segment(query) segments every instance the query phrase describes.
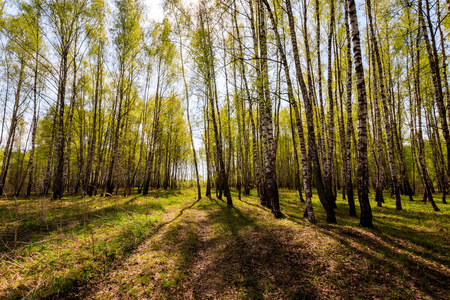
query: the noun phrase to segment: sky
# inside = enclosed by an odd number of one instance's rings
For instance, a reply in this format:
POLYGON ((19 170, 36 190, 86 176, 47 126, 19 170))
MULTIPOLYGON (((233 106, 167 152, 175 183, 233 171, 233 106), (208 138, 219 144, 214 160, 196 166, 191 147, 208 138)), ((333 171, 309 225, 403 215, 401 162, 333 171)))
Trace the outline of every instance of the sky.
POLYGON ((148 10, 147 12, 150 19, 157 21, 161 21, 163 18, 164 14, 163 10, 161 6, 162 2, 162 0, 144 0, 145 3, 148 8, 148 10))
MULTIPOLYGON (((147 12, 150 19, 157 21, 162 21, 164 14, 162 7, 162 4, 163 0, 144 0, 144 2, 148 8, 147 12)), ((180 0, 186 5, 195 5, 197 4, 199 0, 180 0)))

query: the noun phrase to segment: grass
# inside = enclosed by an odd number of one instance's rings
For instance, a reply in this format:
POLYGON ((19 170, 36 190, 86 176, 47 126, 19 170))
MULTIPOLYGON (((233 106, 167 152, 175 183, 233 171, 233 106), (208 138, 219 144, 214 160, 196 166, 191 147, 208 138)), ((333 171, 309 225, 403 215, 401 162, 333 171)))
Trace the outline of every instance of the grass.
POLYGON ((154 191, 147 197, 138 196, 99 198, 68 197, 58 201, 0 199, 0 298, 66 298, 109 299, 113 297, 137 299, 149 298, 156 299, 209 298, 234 299, 246 299, 383 298, 400 299, 423 298, 446 299, 450 296, 448 285, 450 278, 449 206, 438 203, 441 212, 437 213, 419 200, 411 202, 406 197, 402 198, 404 211, 395 211, 395 201, 386 194, 384 207, 378 209, 372 200, 375 229, 358 228, 359 218, 348 217, 348 204, 338 195, 336 214, 338 225, 325 224, 325 213, 316 197, 313 201, 317 224, 310 224, 303 217, 304 206, 294 191, 280 190, 281 207, 286 219, 274 219, 268 209, 260 206, 256 195, 237 200, 237 194, 233 193, 234 208, 228 208, 225 202, 215 198, 195 200, 195 190, 154 191))
MULTIPOLYGON (((403 210, 399 211, 395 209, 395 200, 385 193, 384 196, 386 202, 382 208, 377 207, 372 200, 372 210, 375 229, 366 231, 380 234, 390 239, 390 243, 398 243, 402 242, 421 247, 420 255, 432 255, 436 258, 440 257, 443 258, 442 263, 450 263, 449 257, 445 257, 449 252, 449 244, 448 234, 450 227, 450 206, 439 203, 438 204, 442 212, 434 212, 429 204, 424 204, 421 200, 420 196, 414 197, 415 201, 411 202, 406 196, 402 196, 403 210)), ((337 204, 336 214, 338 222, 338 227, 345 231, 345 227, 353 228, 357 228, 359 223, 359 218, 354 218, 348 217, 348 205, 339 193, 337 204)), ((284 211, 291 219, 296 221, 303 220, 302 215, 304 210, 299 210, 296 195, 289 191, 282 191, 281 194, 284 211)), ((318 225, 328 229, 336 227, 325 224, 325 214, 316 196, 313 200, 318 225)))
POLYGON ((110 267, 127 256, 152 233, 152 231, 161 221, 166 209, 174 209, 182 206, 182 201, 187 197, 182 191, 156 192, 147 197, 112 197, 106 198, 96 197, 88 198, 72 197, 56 201, 30 200, 17 200, 17 206, 13 200, 0 200, 1 237, 0 254, 0 298, 40 298, 58 295, 88 283, 91 279, 105 274, 110 267), (14 244, 14 233, 17 228, 18 238, 14 244), (43 204, 45 208, 45 219, 42 211, 43 204), (168 193, 174 194, 168 201, 168 193), (15 215, 17 209, 17 221, 15 215))

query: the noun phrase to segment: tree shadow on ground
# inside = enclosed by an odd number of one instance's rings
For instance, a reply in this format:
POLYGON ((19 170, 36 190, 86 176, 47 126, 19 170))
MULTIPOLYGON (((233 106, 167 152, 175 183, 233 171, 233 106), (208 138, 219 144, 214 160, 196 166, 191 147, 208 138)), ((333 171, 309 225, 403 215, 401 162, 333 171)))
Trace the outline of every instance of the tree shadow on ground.
MULTIPOLYGON (((398 211, 394 209, 373 207, 375 229, 370 231, 378 238, 423 258, 424 259, 431 260, 444 265, 448 265, 450 261, 447 255, 450 250, 449 244, 449 240, 445 233, 447 229, 442 227, 437 234, 437 228, 435 229, 422 225, 434 221, 434 212, 427 213, 414 211, 398 211)), ((304 205, 294 199, 283 197, 282 204, 283 211, 289 215, 289 219, 302 224, 306 224, 307 220, 303 217, 304 205)), ((359 221, 359 217, 352 217, 348 216, 348 203, 341 200, 337 202, 336 214, 338 219, 338 228, 342 228, 349 227, 358 228, 359 221)), ((314 208, 318 226, 324 226, 331 230, 336 227, 329 226, 322 222, 325 218, 325 213, 323 209, 320 205, 315 205, 314 208)), ((441 226, 445 226, 446 223, 450 223, 450 216, 446 215, 440 215, 442 222, 441 226)), ((359 207, 357 204, 357 210, 359 214, 359 207)))
MULTIPOLYGON (((102 197, 84 198, 80 197, 64 198, 62 200, 50 201, 46 210, 46 217, 44 218, 39 208, 24 215, 24 207, 18 217, 17 226, 12 225, 6 226, 2 226, 0 233, 1 242, 0 247, 0 254, 10 252, 14 246, 15 232, 17 229, 17 241, 18 247, 32 243, 38 243, 43 240, 48 239, 51 234, 58 231, 64 232, 71 231, 77 232, 92 223, 113 222, 123 217, 122 214, 149 214, 156 211, 165 212, 164 206, 159 202, 159 198, 167 198, 174 195, 180 195, 180 191, 176 190, 161 191, 159 190, 151 190, 147 196, 137 195, 128 196, 126 201, 121 201, 123 197, 102 197), (103 207, 96 209, 94 203, 101 205, 103 207), (135 202, 140 199, 148 199, 140 203, 135 202), (152 197, 157 200, 151 200, 152 197)), ((5 214, 7 209, 5 205, 0 206, 0 210, 5 214)), ((14 218, 10 217, 9 223, 14 222, 14 218)), ((37 202, 32 204, 40 205, 37 202)), ((29 204, 21 204, 24 206, 29 204)))
MULTIPOLYGON (((326 299, 337 298, 348 299, 381 297, 403 299, 430 297, 434 299, 449 299, 449 274, 446 259, 439 254, 423 253, 432 251, 432 243, 419 243, 420 237, 408 238, 415 233, 412 228, 397 229, 411 231, 405 236, 395 234, 394 225, 387 220, 377 220, 378 229, 368 230, 357 227, 358 219, 341 216, 347 212, 347 207, 339 202, 340 225, 327 225, 321 221, 316 225, 309 224, 302 216, 304 206, 290 198, 282 205, 289 215, 289 219, 275 220, 268 209, 258 205, 258 198, 249 197, 242 201, 234 200, 235 207, 227 207, 226 202, 212 198, 192 201, 167 220, 155 225, 148 234, 147 238, 157 235, 157 240, 149 246, 163 256, 137 263, 122 260, 115 262, 111 269, 121 269, 126 265, 136 272, 129 277, 125 275, 115 297, 121 298, 182 299, 202 299, 209 298, 232 299, 326 299)), ((136 199, 127 199, 123 204, 125 209, 142 209, 136 199)), ((84 288, 83 292, 78 291, 73 298, 92 294, 92 289, 84 288)), ((316 216, 320 221, 326 217, 318 206, 316 216)), ((145 258, 147 248, 132 252, 145 258)), ((67 298, 67 294, 52 294, 51 298, 67 298)))
MULTIPOLYGON (((417 290, 436 299, 446 299, 449 295, 449 274, 447 268, 406 249, 396 238, 381 233, 376 230, 368 231, 358 228, 323 225, 311 225, 304 220, 289 219, 324 237, 328 237, 332 246, 325 246, 317 252, 313 251, 319 241, 307 240, 293 243, 288 239, 300 233, 301 228, 295 228, 291 225, 285 226, 272 226, 251 217, 249 210, 239 206, 237 200, 234 208, 228 208, 225 203, 219 200, 211 199, 212 205, 198 205, 207 212, 208 216, 201 226, 205 227, 215 224, 219 225, 218 231, 222 230, 221 234, 205 241, 198 247, 203 248, 202 260, 208 260, 200 271, 195 266, 191 267, 190 280, 192 298, 212 297, 227 298, 222 295, 236 295, 253 299, 262 298, 283 298, 308 299, 328 297, 338 297, 345 298, 386 296, 403 299, 413 298, 417 290)), ((239 201, 245 204, 266 211, 268 210, 248 201, 239 201)))
MULTIPOLYGON (((408 298, 414 288, 419 290, 435 299, 447 299, 450 295, 448 287, 450 283, 450 271, 448 267, 449 260, 446 255, 448 247, 446 241, 437 241, 438 236, 424 230, 416 230, 410 227, 391 223, 380 216, 375 217, 375 229, 369 230, 358 227, 359 218, 353 218, 346 216, 349 207, 344 203, 338 203, 339 225, 337 226, 320 223, 316 225, 309 225, 299 212, 304 211, 297 206, 298 213, 291 213, 289 219, 301 225, 314 227, 321 233, 335 240, 356 257, 364 257, 366 262, 369 273, 353 272, 349 280, 356 278, 369 285, 373 283, 382 287, 390 287, 385 291, 396 289, 397 293, 390 295, 393 297, 408 298), (394 287, 396 281, 398 286, 394 287)), ((409 219, 417 219, 416 215, 421 215, 421 212, 411 212, 401 211, 398 217, 409 219)), ((352 273, 351 269, 345 267, 345 263, 340 265, 345 268, 340 268, 341 277, 346 278, 345 272, 352 273)), ((295 209, 295 201, 288 201, 284 207, 291 212, 295 209)), ((321 210, 316 210, 316 218, 325 219, 321 210)), ((389 210, 388 215, 393 214, 389 210)))
MULTIPOLYGON (((79 299, 93 293, 95 288, 98 283, 104 279, 103 276, 98 276, 89 280, 89 286, 87 284, 88 282, 73 282, 69 290, 63 291, 62 294, 60 290, 53 293, 46 297, 46 299, 79 299)), ((129 250, 129 255, 143 243, 148 239, 158 234, 163 228, 172 224, 180 218, 182 217, 185 212, 190 209, 197 204, 200 200, 195 200, 189 205, 183 208, 172 218, 164 222, 159 223, 153 228, 150 231, 146 236, 146 239, 129 250)), ((121 259, 114 262, 108 269, 111 271, 119 269, 123 267, 125 262, 124 258, 121 259)), ((122 289, 130 289, 131 291, 132 286, 125 284, 122 287, 122 289)), ((120 294, 125 295, 127 291, 119 291, 120 294)), ((123 238, 127 238, 125 235, 123 238)))
POLYGON ((210 203, 199 204, 198 208, 206 211, 207 215, 205 219, 199 221, 199 227, 206 231, 209 227, 210 232, 206 232, 205 237, 200 241, 194 264, 187 270, 188 290, 183 291, 184 295, 194 299, 209 298, 235 298, 242 297, 252 299, 270 298, 275 299, 309 299, 316 298, 317 294, 311 281, 315 280, 308 275, 308 270, 322 267, 318 259, 311 259, 316 256, 308 249, 295 247, 286 242, 286 233, 280 235, 279 229, 270 229, 257 223, 257 220, 235 207, 231 208, 227 207, 225 202, 219 201, 212 198, 210 203))

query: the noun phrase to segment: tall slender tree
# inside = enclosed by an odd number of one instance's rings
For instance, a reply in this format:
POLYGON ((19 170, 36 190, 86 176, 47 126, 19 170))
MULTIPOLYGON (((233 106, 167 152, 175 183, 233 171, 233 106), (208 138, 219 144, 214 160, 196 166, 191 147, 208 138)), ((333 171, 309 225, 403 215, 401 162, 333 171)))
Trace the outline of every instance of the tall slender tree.
POLYGON ((360 37, 358 21, 356 11, 355 0, 346 0, 348 14, 351 26, 353 50, 353 54, 355 65, 355 71, 357 80, 358 102, 358 144, 357 161, 358 169, 357 173, 358 185, 358 198, 360 205, 361 213, 359 226, 373 228, 372 213, 368 195, 369 191, 368 165, 367 140, 367 101, 366 88, 362 58, 360 37))

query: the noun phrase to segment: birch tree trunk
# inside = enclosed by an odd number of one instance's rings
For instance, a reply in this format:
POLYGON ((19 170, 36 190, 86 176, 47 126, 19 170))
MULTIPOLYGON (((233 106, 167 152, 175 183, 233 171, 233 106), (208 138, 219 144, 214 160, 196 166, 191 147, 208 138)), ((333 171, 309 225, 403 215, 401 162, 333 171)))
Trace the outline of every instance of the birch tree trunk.
POLYGON ((333 204, 331 188, 324 186, 322 174, 317 148, 313 111, 312 98, 312 92, 310 89, 309 93, 304 81, 301 67, 296 33, 295 23, 290 0, 286 0, 286 7, 289 21, 289 25, 295 65, 297 80, 300 86, 305 105, 305 110, 307 122, 308 140, 309 155, 313 165, 312 173, 314 176, 315 181, 317 185, 317 189, 321 203, 325 210, 327 215, 327 223, 336 223, 336 219, 333 204))
MULTIPOLYGON (((332 188, 333 184, 334 170, 334 136, 335 132, 334 115, 334 104, 332 84, 333 84, 332 75, 332 46, 334 30, 335 22, 334 9, 334 0, 331 0, 330 7, 330 30, 328 40, 328 77, 327 81, 328 99, 329 106, 328 119, 328 128, 327 151, 328 149, 326 164, 324 167, 325 172, 324 173, 324 181, 327 188, 332 188)), ((332 197, 332 204, 336 209, 336 199, 334 193, 331 193, 332 197)))
MULTIPOLYGON (((352 138, 353 126, 352 103, 352 85, 353 81, 352 76, 352 59, 350 30, 349 26, 348 9, 345 9, 345 25, 346 29, 347 51, 347 86, 346 90, 347 104, 347 123, 345 159, 345 166, 346 171, 345 182, 345 187, 347 192, 347 196, 349 207, 349 216, 356 216, 356 210, 354 198, 353 186, 352 173, 351 156, 352 138)), ((353 146, 356 148, 356 145, 353 146)))
POLYGON ((179 20, 177 18, 177 26, 179 34, 180 50, 180 58, 182 74, 183 81, 186 100, 186 112, 188 125, 191 144, 193 155, 195 170, 196 175, 197 191, 197 196, 200 201, 201 198, 201 190, 199 173, 198 166, 197 157, 194 143, 193 134, 190 118, 189 103, 189 95, 187 82, 186 80, 184 64, 182 42, 182 36, 181 29, 179 24, 179 20))
POLYGON ((16 130, 18 119, 18 113, 23 85, 25 78, 25 57, 21 56, 19 61, 20 65, 16 90, 14 103, 7 141, 3 157, 2 166, 0 174, 0 195, 3 195, 4 192, 6 179, 9 166, 15 138, 16 130))
POLYGON ((60 75, 58 89, 58 94, 59 102, 58 100, 59 105, 57 114, 58 116, 58 125, 56 145, 56 166, 54 175, 53 190, 52 199, 58 199, 62 198, 63 194, 64 186, 64 162, 65 164, 64 155, 65 144, 64 129, 64 120, 65 100, 67 77, 69 67, 68 65, 69 45, 64 45, 63 47, 60 65, 60 75))
POLYGON ((354 0, 346 0, 352 35, 353 53, 355 65, 355 71, 357 79, 358 103, 358 140, 357 159, 358 195, 361 211, 360 222, 360 226, 364 227, 373 228, 371 207, 368 196, 369 192, 369 178, 368 169, 367 146, 367 102, 366 89, 362 59, 360 36, 357 16, 355 2, 354 0))
POLYGON ((260 0, 259 9, 260 19, 259 34, 261 66, 262 82, 264 93, 264 98, 262 102, 263 135, 265 142, 264 150, 265 164, 265 182, 267 202, 269 202, 273 213, 276 218, 282 217, 279 205, 279 198, 276 174, 276 144, 274 140, 273 124, 272 119, 272 106, 269 85, 267 55, 267 47, 265 19, 263 4, 261 0, 260 0))
POLYGON ((35 22, 36 30, 36 36, 35 63, 34 67, 33 90, 33 108, 32 131, 32 135, 31 148, 30 155, 28 163, 28 181, 26 191, 26 196, 29 198, 31 195, 32 186, 34 181, 34 165, 35 145, 38 120, 37 112, 38 108, 37 96, 39 68, 40 42, 40 25, 39 27, 40 10, 37 11, 36 18, 36 24, 35 22))
MULTIPOLYGON (((276 39, 278 50, 280 54, 282 63, 284 69, 287 86, 288 98, 293 110, 295 114, 297 127, 298 132, 302 158, 303 181, 304 185, 306 202, 306 207, 305 214, 308 218, 309 222, 315 223, 315 218, 312 203, 312 189, 310 165, 306 150, 303 128, 303 124, 296 101, 294 96, 292 82, 290 76, 286 55, 282 46, 281 40, 273 14, 270 5, 267 0, 263 0, 268 11, 269 17, 272 23, 276 39)), ((296 149, 295 138, 294 141, 294 152, 296 153, 296 149)), ((301 190, 299 190, 300 196, 302 199, 301 190)), ((297 159, 297 171, 298 169, 298 157, 297 159)), ((292 126, 292 131, 294 134, 294 130, 292 126)))
POLYGON ((388 105, 383 71, 382 62, 377 39, 375 35, 375 31, 373 26, 371 6, 371 0, 366 0, 366 2, 368 13, 371 41, 377 64, 377 70, 374 69, 374 73, 378 73, 378 82, 380 86, 380 92, 384 114, 384 121, 386 137, 386 141, 388 156, 389 166, 393 190, 395 196, 396 202, 396 210, 402 210, 401 200, 400 195, 400 188, 398 179, 398 175, 397 164, 395 159, 393 134, 394 130, 392 124, 388 105))
MULTIPOLYGON (((430 6, 428 0, 425 1, 426 5, 426 15, 429 29, 428 29, 424 19, 424 13, 422 7, 422 0, 418 0, 419 27, 421 24, 423 38, 425 41, 428 60, 430 66, 434 89, 436 105, 437 105, 441 127, 446 145, 447 151, 447 172, 448 180, 450 180, 450 135, 447 117, 447 110, 444 102, 444 98, 442 86, 441 72, 439 66, 439 59, 435 39, 434 28, 433 30, 430 14, 430 6), (428 30, 430 30, 431 34, 429 39, 428 30)), ((444 82, 446 82, 447 78, 444 78, 444 82)))
MULTIPOLYGON (((98 50, 97 62, 95 78, 94 97, 93 102, 94 100, 93 115, 92 128, 91 137, 88 143, 88 157, 91 158, 95 157, 95 149, 97 134, 97 120, 98 100, 100 96, 101 98, 100 84, 102 69, 101 45, 98 50)), ((94 160, 92 159, 88 159, 86 164, 85 173, 83 179, 83 192, 92 197, 92 187, 91 183, 92 167, 94 160)))

